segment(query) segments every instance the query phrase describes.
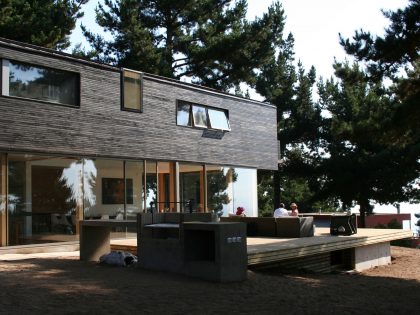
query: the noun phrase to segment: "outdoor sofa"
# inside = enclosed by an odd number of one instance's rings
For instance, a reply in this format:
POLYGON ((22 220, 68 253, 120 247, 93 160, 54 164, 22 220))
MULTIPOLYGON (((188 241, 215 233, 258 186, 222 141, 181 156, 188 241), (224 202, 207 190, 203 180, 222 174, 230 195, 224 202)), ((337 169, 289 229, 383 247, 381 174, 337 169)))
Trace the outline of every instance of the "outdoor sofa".
POLYGON ((227 217, 221 217, 221 222, 243 222, 247 224, 247 236, 252 237, 272 237, 291 238, 310 237, 314 235, 314 221, 313 217, 291 217, 293 216, 279 218, 267 217, 252 217, 231 216, 227 217))

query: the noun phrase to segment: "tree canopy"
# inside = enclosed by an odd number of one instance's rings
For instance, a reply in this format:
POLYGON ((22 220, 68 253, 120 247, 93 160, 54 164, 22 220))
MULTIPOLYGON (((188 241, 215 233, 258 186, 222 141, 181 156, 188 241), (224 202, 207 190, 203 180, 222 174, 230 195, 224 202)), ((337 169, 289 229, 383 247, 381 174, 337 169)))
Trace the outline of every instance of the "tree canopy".
POLYGON ((315 103, 310 96, 315 79, 313 69, 306 73, 302 67, 294 67, 293 40, 291 36, 280 44, 278 57, 262 68, 256 84, 257 91, 277 107, 278 138, 281 142, 282 163, 278 172, 261 172, 258 177, 261 191, 272 191, 273 199, 269 200, 266 194, 260 194, 260 202, 272 201, 276 207, 280 201, 287 203, 291 198, 309 208, 337 206, 339 201, 345 211, 358 203, 363 220, 366 213, 373 212, 371 202, 390 203, 407 201, 419 202, 420 155, 419 78, 419 1, 410 1, 409 7, 393 12, 384 12, 391 22, 383 37, 375 37, 363 30, 356 32, 352 41, 341 37, 340 41, 347 53, 356 57, 356 63, 334 62, 335 77, 325 81, 320 79, 318 83, 319 100, 315 103))
POLYGON ((81 11, 81 6, 90 0, 57 0, 41 1, 33 0, 29 1, 17 0, 0 0, 0 37, 4 37, 10 39, 55 49, 64 49, 70 46, 69 35, 76 25, 76 21, 84 15, 81 11))
POLYGON ((272 172, 260 172, 260 200, 268 212, 269 207, 266 203, 271 201, 271 212, 282 202, 286 204, 293 202, 298 202, 303 210, 307 211, 313 208, 312 200, 313 194, 311 186, 314 182, 312 180, 313 164, 317 154, 313 154, 319 146, 318 142, 320 138, 319 134, 322 120, 321 111, 312 96, 313 88, 316 78, 316 74, 313 66, 307 73, 300 62, 295 66, 294 49, 294 37, 290 34, 278 44, 278 55, 272 58, 269 63, 262 67, 255 85, 256 91, 264 97, 266 101, 276 106, 277 112, 277 137, 280 142, 280 151, 282 162, 279 166, 279 170, 272 172), (271 200, 266 197, 265 191, 272 191, 273 196, 271 200))
POLYGON ((110 32, 114 37, 108 41, 102 36, 93 33, 83 27, 84 34, 93 48, 88 54, 95 59, 120 66, 174 78, 190 77, 193 82, 224 90, 231 88, 242 82, 253 82, 258 68, 265 64, 274 53, 284 26, 284 12, 279 3, 274 3, 263 16, 252 21, 246 20, 247 1, 217 0, 182 0, 178 1, 158 0, 105 0, 104 5, 98 5, 96 21, 106 32, 110 32))
POLYGON ((391 115, 385 122, 386 130, 384 134, 384 140, 395 145, 411 145, 420 142, 420 106, 419 102, 420 96, 420 61, 419 57, 420 47, 420 0, 410 0, 406 8, 393 11, 382 12, 390 20, 391 24, 385 31, 385 36, 375 36, 362 30, 356 32, 352 40, 340 37, 340 42, 348 54, 352 55, 359 61, 365 63, 369 80, 380 82, 386 79, 390 79, 393 85, 389 88, 395 101, 389 106, 393 108, 391 115))
POLYGON ((382 141, 383 133, 386 129, 383 122, 387 120, 392 111, 393 98, 382 84, 370 81, 368 75, 356 65, 351 65, 347 63, 335 63, 337 80, 329 80, 319 83, 320 102, 324 109, 329 112, 330 117, 325 119, 325 128, 329 130, 323 150, 328 154, 319 166, 319 173, 325 174, 326 178, 319 193, 324 196, 335 196, 340 199, 343 204, 344 208, 350 208, 355 201, 359 206, 362 216, 372 210, 369 200, 374 200, 380 203, 389 203, 405 201, 415 201, 418 197, 417 179, 420 175, 419 155, 416 146, 394 146, 382 141))
POLYGON ((420 47, 420 0, 411 0, 406 8, 383 13, 391 22, 383 37, 375 36, 362 30, 356 32, 352 40, 340 38, 340 42, 348 54, 354 55, 360 66, 351 67, 347 64, 335 63, 336 75, 340 82, 336 84, 331 81, 320 85, 323 102, 332 113, 331 130, 333 140, 330 144, 331 161, 330 174, 338 172, 334 186, 335 191, 347 186, 347 198, 342 194, 342 199, 346 204, 351 200, 357 200, 361 207, 361 213, 369 209, 368 199, 382 203, 399 202, 403 201, 418 202, 420 198, 419 188, 420 168, 420 63, 419 55, 420 47))

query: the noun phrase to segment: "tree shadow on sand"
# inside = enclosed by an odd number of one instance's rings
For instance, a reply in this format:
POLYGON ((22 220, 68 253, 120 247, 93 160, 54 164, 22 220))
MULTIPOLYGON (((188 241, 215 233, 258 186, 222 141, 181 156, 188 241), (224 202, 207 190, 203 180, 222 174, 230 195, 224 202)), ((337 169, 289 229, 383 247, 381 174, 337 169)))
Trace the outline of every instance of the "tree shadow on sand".
POLYGON ((248 280, 238 283, 213 283, 169 273, 151 271, 133 267, 110 267, 74 259, 34 259, 14 261, 0 261, 0 298, 2 306, 0 313, 33 314, 112 314, 155 313, 178 314, 182 313, 197 314, 221 313, 238 314, 338 314, 379 314, 414 313, 420 294, 420 281, 386 277, 370 277, 357 274, 330 274, 326 275, 306 274, 283 274, 279 271, 261 272, 248 271, 248 280))

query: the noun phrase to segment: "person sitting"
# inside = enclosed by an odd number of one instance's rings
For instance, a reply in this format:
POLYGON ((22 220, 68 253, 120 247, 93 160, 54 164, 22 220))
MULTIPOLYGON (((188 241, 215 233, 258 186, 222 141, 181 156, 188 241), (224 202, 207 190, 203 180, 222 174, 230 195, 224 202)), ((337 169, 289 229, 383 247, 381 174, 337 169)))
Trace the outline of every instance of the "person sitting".
POLYGON ((242 207, 237 207, 237 210, 235 214, 237 216, 241 216, 245 217, 247 215, 243 212, 245 212, 245 209, 242 207))
POLYGON ((235 213, 228 213, 228 216, 231 217, 246 217, 245 211, 244 207, 237 207, 237 209, 235 213))
POLYGON ((289 211, 289 215, 292 216, 298 216, 299 214, 298 207, 297 209, 297 204, 295 203, 291 203, 290 206, 291 210, 289 211))
POLYGON ((278 218, 284 216, 289 216, 288 212, 285 208, 284 204, 282 203, 280 203, 279 208, 277 208, 274 212, 274 218, 278 218))

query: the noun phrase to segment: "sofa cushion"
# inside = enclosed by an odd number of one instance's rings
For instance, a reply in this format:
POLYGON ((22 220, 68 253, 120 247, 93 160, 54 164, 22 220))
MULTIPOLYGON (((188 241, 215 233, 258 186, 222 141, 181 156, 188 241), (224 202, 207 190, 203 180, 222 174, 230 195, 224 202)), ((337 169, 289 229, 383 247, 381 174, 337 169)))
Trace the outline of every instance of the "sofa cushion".
POLYGON ((287 217, 275 218, 253 217, 244 217, 234 216, 232 217, 222 217, 220 221, 231 222, 243 222, 247 224, 247 236, 271 237, 296 238, 314 236, 313 217, 287 217))
POLYGON ((247 224, 247 236, 273 237, 276 237, 276 224, 274 218, 249 217, 233 216, 228 217, 222 217, 221 220, 223 222, 243 222, 247 224))
POLYGON ((277 234, 278 237, 285 237, 294 238, 305 237, 309 237, 314 235, 313 221, 313 217, 282 217, 280 218, 276 218, 277 234))

